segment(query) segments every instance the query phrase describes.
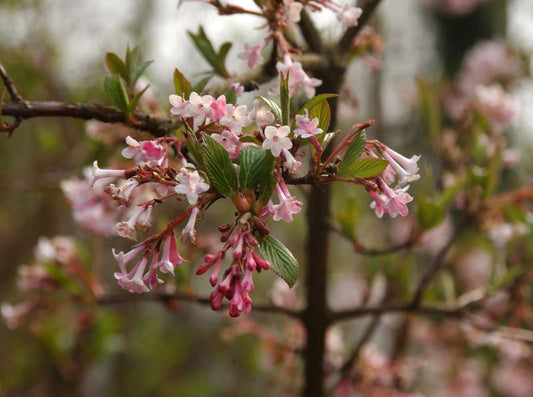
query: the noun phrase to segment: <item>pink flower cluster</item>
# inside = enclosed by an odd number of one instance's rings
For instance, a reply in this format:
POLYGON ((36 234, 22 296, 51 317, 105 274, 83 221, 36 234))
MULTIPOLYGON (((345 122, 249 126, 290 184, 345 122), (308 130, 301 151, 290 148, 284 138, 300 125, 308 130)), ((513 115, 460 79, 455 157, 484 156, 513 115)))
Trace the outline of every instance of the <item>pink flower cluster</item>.
POLYGON ((200 275, 211 269, 210 282, 212 286, 217 288, 210 295, 212 310, 219 310, 225 297, 230 301, 229 310, 230 316, 237 317, 242 313, 249 313, 252 301, 249 295, 254 289, 253 276, 254 271, 268 270, 271 264, 255 251, 259 243, 253 234, 258 233, 265 236, 268 232, 263 221, 260 217, 253 217, 250 213, 246 213, 231 224, 220 226, 219 229, 222 234, 221 241, 225 243, 222 249, 215 253, 206 255, 203 263, 198 269, 196 273, 200 275), (225 270, 219 282, 219 275, 223 259, 231 253, 231 263, 225 270))
POLYGON ((398 215, 407 216, 409 210, 406 204, 413 200, 412 196, 407 193, 409 187, 408 183, 418 180, 420 176, 418 173, 419 169, 417 163, 421 156, 416 155, 408 158, 396 152, 383 144, 380 144, 376 147, 367 144, 367 152, 370 157, 382 157, 387 160, 389 164, 381 176, 377 177, 376 181, 377 191, 369 190, 369 193, 373 200, 371 207, 375 211, 377 218, 382 218, 385 213, 394 218, 398 215), (372 150, 377 149, 378 155, 372 150), (390 187, 395 184, 394 188, 390 187))

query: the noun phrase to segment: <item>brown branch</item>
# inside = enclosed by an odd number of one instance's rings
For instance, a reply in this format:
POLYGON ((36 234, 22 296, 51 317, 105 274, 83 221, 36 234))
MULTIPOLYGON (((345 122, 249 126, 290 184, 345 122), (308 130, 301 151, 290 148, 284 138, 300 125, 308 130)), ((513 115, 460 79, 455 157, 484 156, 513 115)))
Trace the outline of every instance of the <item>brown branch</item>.
POLYGON ((376 314, 372 319, 370 323, 365 330, 359 341, 352 352, 349 357, 344 363, 341 368, 341 380, 349 376, 353 366, 359 356, 362 349, 370 339, 379 325, 381 318, 381 314, 376 314))
POLYGON ((300 29, 303 36, 310 50, 316 53, 323 53, 323 45, 322 40, 318 31, 315 25, 305 7, 301 12, 301 18, 299 24, 300 29))
MULTIPOLYGON (((95 301, 99 304, 116 304, 134 302, 155 301, 167 304, 171 303, 173 301, 182 301, 194 303, 202 305, 210 306, 210 299, 207 297, 198 296, 194 294, 181 291, 171 293, 162 292, 158 293, 142 294, 141 295, 121 293, 115 294, 104 294, 98 297, 95 301)), ((274 304, 254 304, 252 308, 252 312, 283 314, 296 319, 301 319, 301 312, 297 311, 273 305, 274 304)), ((227 305, 223 305, 222 309, 227 308, 227 305)))
POLYGON ((337 45, 337 51, 341 54, 346 53, 351 47, 352 41, 367 23, 368 23, 381 1, 382 0, 368 0, 362 7, 363 12, 361 16, 358 21, 358 25, 347 29, 347 30, 339 41, 337 45))
POLYGON ((8 102, 2 104, 2 115, 7 116, 11 116, 22 119, 28 119, 38 117, 68 117, 85 120, 93 119, 108 123, 120 123, 132 128, 149 132, 158 137, 170 134, 175 131, 179 124, 178 119, 155 117, 140 113, 135 113, 130 120, 122 111, 115 107, 97 103, 71 103, 51 101, 36 102, 28 101, 22 102, 8 102))
POLYGON ((22 96, 19 94, 14 84, 14 83, 1 63, 0 64, 0 77, 2 80, 5 87, 9 93, 11 97, 14 102, 22 102, 23 100, 22 96))
POLYGON ((394 304, 371 307, 361 307, 334 312, 329 314, 329 323, 348 320, 359 317, 371 315, 377 315, 389 313, 412 313, 420 316, 439 317, 462 317, 466 310, 461 307, 456 308, 452 307, 426 306, 413 307, 411 303, 407 303, 405 304, 394 304))

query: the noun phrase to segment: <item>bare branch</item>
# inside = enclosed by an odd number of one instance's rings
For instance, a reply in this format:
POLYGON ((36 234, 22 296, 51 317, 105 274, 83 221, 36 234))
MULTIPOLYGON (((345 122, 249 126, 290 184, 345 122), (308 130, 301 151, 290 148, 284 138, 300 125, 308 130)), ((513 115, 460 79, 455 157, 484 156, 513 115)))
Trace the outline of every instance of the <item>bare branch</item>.
POLYGON ((178 119, 155 117, 140 113, 135 113, 130 120, 122 111, 115 107, 97 103, 71 103, 51 101, 36 102, 26 101, 22 102, 8 102, 2 104, 2 115, 7 116, 11 116, 22 119, 28 119, 38 117, 69 117, 79 119, 88 120, 93 119, 108 123, 120 123, 132 128, 149 132, 158 137, 170 134, 178 127, 179 123, 178 119))
POLYGON ((318 31, 309 14, 305 8, 301 12, 301 18, 299 24, 300 29, 305 40, 310 50, 316 53, 323 53, 323 45, 322 40, 318 31))
MULTIPOLYGON (((116 294, 106 294, 102 295, 95 300, 99 304, 116 304, 132 302, 157 301, 165 304, 169 304, 173 301, 182 301, 194 303, 202 305, 210 306, 210 298, 198 296, 194 294, 181 291, 172 293, 167 293, 163 292, 138 295, 122 293, 116 294)), ((254 304, 253 309, 254 312, 281 314, 283 314, 296 319, 301 319, 301 313, 297 311, 273 305, 274 304, 254 304)), ((227 304, 223 308, 227 308, 227 304)))
POLYGON ((12 80, 8 74, 6 70, 0 62, 0 77, 2 80, 13 101, 16 102, 22 102, 23 100, 22 96, 19 94, 12 80))

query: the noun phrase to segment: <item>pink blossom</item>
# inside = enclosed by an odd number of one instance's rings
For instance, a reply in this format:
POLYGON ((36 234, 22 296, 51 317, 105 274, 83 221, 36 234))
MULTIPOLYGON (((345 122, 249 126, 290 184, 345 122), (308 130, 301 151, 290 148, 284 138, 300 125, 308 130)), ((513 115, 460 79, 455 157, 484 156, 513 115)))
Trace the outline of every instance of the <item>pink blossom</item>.
POLYGON ((165 238, 163 250, 161 259, 153 266, 156 267, 163 273, 169 273, 174 274, 174 269, 178 267, 185 261, 180 255, 177 249, 175 237, 173 232, 170 232, 165 238))
POLYGON ((147 256, 145 255, 138 261, 130 273, 122 272, 118 272, 114 274, 117 281, 120 286, 130 292, 135 293, 139 293, 148 292, 149 288, 145 284, 143 280, 144 271, 145 271, 148 260, 147 256))
POLYGON ((342 21, 344 27, 354 27, 358 25, 358 20, 362 14, 362 9, 357 7, 352 6, 345 2, 342 9, 337 13, 337 19, 342 21))
POLYGON ((129 136, 126 137, 127 148, 123 149, 122 154, 123 157, 131 159, 138 165, 148 164, 152 166, 161 166, 166 161, 167 155, 165 147, 155 141, 143 141, 139 142, 129 136))
POLYGON ((296 115, 296 121, 297 127, 294 131, 294 135, 304 138, 308 138, 319 134, 324 131, 318 127, 319 120, 316 117, 311 120, 309 118, 306 111, 306 115, 296 115))
POLYGON ((192 92, 181 114, 181 118, 193 118, 193 122, 196 127, 202 124, 205 120, 207 116, 206 114, 211 105, 214 100, 212 96, 208 95, 200 96, 197 92, 192 92))
POLYGON ((182 241, 187 242, 195 243, 196 237, 196 232, 195 225, 197 216, 199 212, 200 211, 198 207, 194 207, 192 211, 188 221, 180 236, 182 241))
POLYGON ((206 115, 209 119, 214 120, 219 120, 225 115, 227 102, 226 104, 226 98, 223 94, 216 99, 216 100, 211 103, 209 107, 206 111, 206 115))
POLYGON ((262 146, 264 150, 271 150, 272 154, 276 157, 280 155, 283 149, 288 149, 292 148, 292 143, 288 136, 290 132, 290 126, 282 126, 277 128, 273 126, 267 126, 264 131, 265 135, 265 139, 262 146))
POLYGON ((225 148, 229 154, 230 158, 234 159, 238 157, 241 148, 243 144, 240 141, 237 135, 231 130, 226 129, 220 134, 212 134, 211 137, 225 148))
POLYGON ((298 91, 303 91, 308 98, 312 98, 315 94, 315 87, 319 86, 322 82, 321 80, 309 77, 303 69, 301 63, 292 61, 289 56, 285 56, 284 63, 278 62, 277 67, 279 73, 289 77, 289 91, 292 96, 298 91))
POLYGON ((198 171, 188 169, 188 167, 182 167, 176 178, 180 182, 173 188, 177 193, 186 195, 189 204, 193 205, 197 203, 199 194, 207 191, 210 187, 199 175, 198 171))
POLYGON ((247 60, 247 64, 250 69, 254 68, 258 64, 262 62, 263 58, 260 53, 263 47, 263 43, 258 44, 254 46, 250 46, 248 43, 244 43, 244 51, 238 55, 239 58, 247 60))
POLYGON ((406 186, 403 188, 392 189, 385 184, 382 184, 382 188, 386 197, 387 197, 388 201, 386 205, 386 210, 389 215, 394 218, 399 214, 404 217, 408 215, 408 209, 406 204, 412 201, 413 199, 406 191, 409 186, 406 186))
POLYGON ((220 120, 220 124, 230 129, 236 133, 241 133, 243 128, 249 124, 248 117, 248 111, 246 105, 234 106, 230 104, 226 104, 225 114, 220 120))
POLYGON ((475 106, 487 119, 496 132, 503 130, 505 126, 513 122, 517 113, 516 105, 512 97, 505 92, 500 85, 495 84, 490 86, 484 86, 480 85, 475 88, 475 106))
POLYGON ((182 116, 186 106, 187 106, 188 102, 183 99, 183 97, 176 95, 170 95, 169 97, 169 101, 172 106, 171 110, 170 108, 170 113, 174 115, 181 116, 182 116))
POLYGON ((102 169, 98 167, 98 162, 95 160, 93 163, 92 173, 92 177, 90 180, 91 186, 93 186, 97 180, 104 178, 123 178, 125 174, 125 170, 109 169, 102 169))
POLYGON ((275 117, 268 107, 263 101, 259 99, 255 99, 253 103, 253 109, 249 113, 249 119, 250 123, 255 122, 258 128, 267 125, 274 123, 275 117))
POLYGON ((139 182, 135 178, 130 178, 121 185, 117 187, 115 184, 110 184, 105 187, 104 191, 111 196, 113 200, 116 200, 119 206, 123 206, 127 207, 131 206, 131 197, 135 189, 139 186, 139 182))
POLYGON ((121 221, 116 224, 116 228, 118 233, 120 237, 128 238, 134 240, 136 239, 136 232, 135 227, 141 216, 145 211, 145 208, 141 206, 137 206, 127 221, 121 221))
POLYGON ((386 206, 388 202, 387 198, 384 194, 380 194, 373 191, 369 191, 369 194, 374 201, 370 204, 370 208, 374 209, 376 216, 381 219, 383 216, 386 211, 387 213, 386 206))
POLYGON ((302 4, 293 0, 284 0, 284 18, 291 22, 295 22, 295 23, 299 22, 301 17, 300 15, 303 8, 302 4))
POLYGON ((301 162, 296 160, 294 156, 290 153, 290 151, 286 149, 282 149, 283 154, 285 158, 285 162, 283 164, 284 169, 288 171, 289 173, 293 173, 296 172, 301 165, 301 162))
POLYGON ((273 217, 274 221, 278 221, 282 219, 286 222, 292 223, 293 219, 292 215, 300 212, 302 205, 302 203, 297 200, 291 195, 286 186, 284 182, 281 179, 275 186, 276 193, 280 201, 279 204, 272 205, 272 209, 274 214, 273 217))
POLYGON ((383 153, 383 157, 389 162, 389 165, 398 178, 398 185, 403 186, 408 183, 418 180, 421 176, 417 173, 419 169, 417 163, 420 158, 420 155, 415 155, 410 158, 406 158, 406 157, 396 152, 389 147, 385 146, 383 153))

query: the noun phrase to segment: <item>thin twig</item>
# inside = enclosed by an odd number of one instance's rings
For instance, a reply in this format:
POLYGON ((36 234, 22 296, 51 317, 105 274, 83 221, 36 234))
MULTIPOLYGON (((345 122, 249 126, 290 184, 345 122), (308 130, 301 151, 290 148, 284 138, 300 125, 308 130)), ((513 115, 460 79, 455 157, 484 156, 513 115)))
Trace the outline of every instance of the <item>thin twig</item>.
MULTIPOLYGON (((165 304, 175 300, 189 302, 203 305, 210 306, 210 299, 207 297, 198 296, 194 294, 181 291, 171 293, 167 293, 163 292, 138 295, 122 293, 116 294, 105 294, 100 296, 95 300, 99 304, 116 304, 132 302, 155 301, 161 302, 165 304)), ((253 304, 253 312, 283 314, 293 318, 300 319, 302 314, 298 311, 297 311, 273 305, 274 304, 253 304)), ((226 304, 222 309, 227 308, 226 304)))
POLYGON ((362 349, 367 343, 370 339, 379 325, 381 318, 381 314, 376 314, 372 319, 370 323, 365 330, 363 334, 352 352, 347 360, 345 361, 340 370, 341 372, 341 379, 348 377, 350 372, 352 368, 359 356, 362 349))
POLYGON ((16 102, 22 102, 23 100, 22 96, 19 94, 13 82, 3 65, 0 62, 0 77, 2 80, 13 101, 16 102))

